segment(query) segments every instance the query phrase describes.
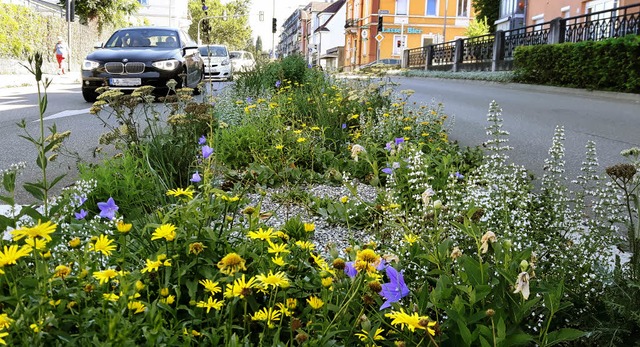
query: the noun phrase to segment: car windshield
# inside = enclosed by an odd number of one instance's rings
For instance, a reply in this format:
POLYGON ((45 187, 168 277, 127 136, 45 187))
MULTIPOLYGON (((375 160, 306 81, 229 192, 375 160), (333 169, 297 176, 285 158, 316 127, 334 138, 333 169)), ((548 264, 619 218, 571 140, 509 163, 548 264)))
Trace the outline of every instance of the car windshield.
POLYGON ((121 30, 113 34, 103 47, 109 48, 122 47, 156 47, 175 48, 179 47, 179 42, 177 32, 169 30, 155 29, 132 29, 128 30, 121 30))
POLYGON ((230 58, 233 59, 241 58, 242 54, 241 52, 230 52, 229 55, 230 58))
POLYGON ((210 56, 213 57, 226 57, 227 55, 227 51, 225 47, 205 46, 206 47, 201 47, 199 48, 201 56, 206 57, 210 56))

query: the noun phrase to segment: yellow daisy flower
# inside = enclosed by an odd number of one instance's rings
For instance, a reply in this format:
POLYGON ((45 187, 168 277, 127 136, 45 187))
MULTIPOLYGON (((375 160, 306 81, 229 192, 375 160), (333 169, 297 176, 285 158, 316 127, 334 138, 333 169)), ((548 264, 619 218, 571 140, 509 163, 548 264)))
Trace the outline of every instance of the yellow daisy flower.
POLYGON ((295 244, 302 249, 305 249, 310 251, 314 249, 315 247, 311 242, 307 241, 299 241, 301 240, 295 242, 295 244))
POLYGON ((17 260, 23 257, 27 256, 31 253, 32 249, 29 245, 25 245, 19 248, 17 245, 12 245, 8 247, 5 244, 3 253, 0 250, 0 267, 4 267, 5 265, 9 265, 16 264, 17 260))
POLYGON ((134 314, 143 313, 145 310, 145 305, 142 303, 138 301, 133 301, 135 302, 129 302, 128 305, 127 305, 130 310, 134 311, 134 314))
POLYGON ((78 237, 75 237, 68 242, 69 247, 74 248, 80 247, 81 241, 78 237))
POLYGON ((304 223, 304 228, 305 232, 311 232, 315 230, 315 224, 313 223, 304 223))
POLYGON ((243 273, 242 277, 235 280, 233 284, 227 284, 226 289, 224 294, 225 298, 230 298, 237 297, 244 298, 252 293, 251 289, 257 287, 256 279, 253 277, 246 281, 243 273))
POLYGON ((252 320, 257 321, 265 321, 269 328, 275 328, 275 321, 280 321, 281 312, 270 307, 271 308, 263 308, 262 310, 258 311, 252 316, 252 320))
POLYGON ((164 303, 168 305, 172 305, 175 301, 175 295, 169 295, 165 298, 161 298, 160 301, 160 302, 164 303))
POLYGON ((25 244, 37 250, 42 250, 46 249, 47 242, 45 239, 37 238, 28 238, 26 239, 25 240, 25 244))
POLYGON ((283 266, 287 263, 283 260, 283 258, 278 256, 276 257, 271 258, 271 261, 275 264, 279 266, 283 266))
POLYGON ((175 239, 176 235, 176 227, 172 224, 164 224, 157 228, 156 228, 152 236, 151 240, 155 240, 164 238, 167 241, 172 241, 175 239))
POLYGON ((274 244, 271 240, 267 240, 269 245, 268 252, 269 253, 276 253, 274 254, 278 255, 281 253, 290 253, 290 252, 287 248, 287 244, 274 244))
POLYGON ((324 303, 321 299, 315 296, 311 296, 313 297, 310 297, 306 300, 309 305, 310 306, 314 309, 321 309, 319 308, 323 307, 324 303))
POLYGON ((93 251, 102 253, 103 254, 107 256, 110 256, 112 252, 116 249, 116 245, 113 245, 114 240, 109 239, 106 235, 100 235, 96 241, 91 247, 93 251))
POLYGON ((98 280, 100 284, 106 283, 113 278, 115 278, 118 274, 117 270, 111 269, 106 269, 106 270, 94 272, 93 277, 98 280))
POLYGON ((239 255, 235 253, 228 253, 217 265, 221 272, 227 275, 231 276, 237 272, 242 270, 246 270, 245 264, 245 260, 239 255))
POLYGON ((118 301, 120 296, 114 293, 106 293, 102 295, 104 299, 109 301, 114 302, 118 301))
POLYGON ((130 231, 132 227, 132 224, 128 223, 126 223, 122 220, 118 220, 117 224, 116 225, 118 231, 122 233, 126 233, 130 231))
POLYGON ((190 188, 192 187, 188 187, 187 189, 180 188, 172 189, 168 190, 166 194, 167 196, 171 196, 179 198, 185 197, 183 198, 193 199, 193 197, 194 191, 190 188))
POLYGON ((418 241, 418 237, 416 235, 409 233, 408 233, 404 235, 404 240, 411 245, 412 245, 418 241))
POLYGON ((34 238, 38 237, 51 241, 52 239, 50 235, 51 233, 55 232, 57 225, 49 221, 43 223, 39 220, 37 225, 31 228, 25 227, 11 231, 14 240, 19 240, 25 237, 34 238))
POLYGON ((3 329, 8 329, 14 321, 13 319, 9 317, 6 313, 2 313, 4 314, 0 314, 0 330, 3 329))
POLYGON ((252 239, 257 239, 267 241, 271 239, 276 237, 273 232, 273 228, 269 228, 265 230, 261 228, 260 227, 258 231, 251 231, 248 233, 248 237, 252 239))
POLYGON ((71 269, 67 266, 63 265, 59 265, 55 268, 54 273, 54 277, 59 277, 63 279, 71 273, 71 269))
POLYGON ((213 294, 221 292, 221 287, 219 286, 219 282, 214 282, 208 279, 203 279, 205 280, 201 280, 198 282, 204 286, 206 290, 213 294))
POLYGON ((384 336, 382 336, 384 329, 380 328, 377 328, 374 334, 370 337, 368 332, 365 329, 361 330, 361 333, 357 333, 355 334, 361 341, 366 342, 370 342, 371 340, 376 341, 385 340, 384 336))
POLYGON ((413 332, 417 329, 427 330, 426 331, 433 336, 435 335, 435 329, 432 328, 436 325, 436 322, 429 319, 429 317, 420 316, 416 313, 410 314, 405 313, 402 307, 399 312, 397 311, 393 311, 390 313, 385 314, 385 316, 392 319, 391 325, 400 325, 402 329, 407 328, 413 332))
POLYGON ((201 301, 196 303, 196 306, 201 308, 205 308, 208 310, 205 312, 209 313, 209 312, 212 308, 216 310, 220 310, 221 309, 224 302, 225 301, 214 299, 210 296, 207 301, 208 302, 201 301))
POLYGON ((289 283, 288 279, 286 277, 285 273, 281 271, 274 274, 272 271, 269 271, 269 274, 265 276, 266 275, 260 274, 255 277, 263 286, 266 290, 270 285, 274 288, 281 287, 288 287, 289 283))

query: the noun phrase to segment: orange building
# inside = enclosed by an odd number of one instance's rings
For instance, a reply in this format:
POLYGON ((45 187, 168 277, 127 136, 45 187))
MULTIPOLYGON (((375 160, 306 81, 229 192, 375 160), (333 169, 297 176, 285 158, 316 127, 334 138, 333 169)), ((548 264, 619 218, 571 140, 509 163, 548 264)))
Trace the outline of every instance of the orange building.
POLYGON ((528 0, 526 12, 526 25, 534 25, 550 21, 558 17, 568 18, 611 9, 618 7, 622 7, 636 4, 640 4, 640 0, 592 0, 588 1, 582 0, 555 0, 551 1, 545 0, 528 0))
POLYGON ((470 20, 474 18, 471 0, 347 0, 346 4, 347 8, 345 30, 346 34, 345 43, 345 70, 350 71, 378 60, 395 60, 399 64, 402 58, 402 52, 406 49, 421 47, 433 43, 439 43, 463 37, 470 20), (379 17, 382 17, 382 30, 378 31, 379 17))

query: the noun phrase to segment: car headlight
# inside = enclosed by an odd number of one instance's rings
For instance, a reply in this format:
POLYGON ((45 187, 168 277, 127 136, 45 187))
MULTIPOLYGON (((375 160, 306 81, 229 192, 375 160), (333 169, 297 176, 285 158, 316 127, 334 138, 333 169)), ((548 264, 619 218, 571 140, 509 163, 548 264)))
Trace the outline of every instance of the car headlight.
POLYGON ((230 63, 228 59, 223 59, 221 63, 221 65, 229 65, 229 63, 230 63))
POLYGON ((167 71, 175 70, 179 65, 179 61, 174 59, 169 60, 159 61, 152 63, 153 68, 154 67, 163 70, 169 70, 167 71))
POLYGON ((92 70, 98 68, 100 65, 100 63, 95 61, 88 60, 84 60, 82 66, 82 70, 92 70))

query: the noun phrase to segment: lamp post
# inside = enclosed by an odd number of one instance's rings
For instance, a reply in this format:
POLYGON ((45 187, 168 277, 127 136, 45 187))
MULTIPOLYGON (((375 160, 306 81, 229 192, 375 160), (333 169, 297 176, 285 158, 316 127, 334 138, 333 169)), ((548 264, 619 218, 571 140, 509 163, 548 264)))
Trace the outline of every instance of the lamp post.
POLYGON ((443 42, 446 42, 446 36, 447 18, 448 4, 449 0, 445 0, 444 20, 443 31, 443 42))

